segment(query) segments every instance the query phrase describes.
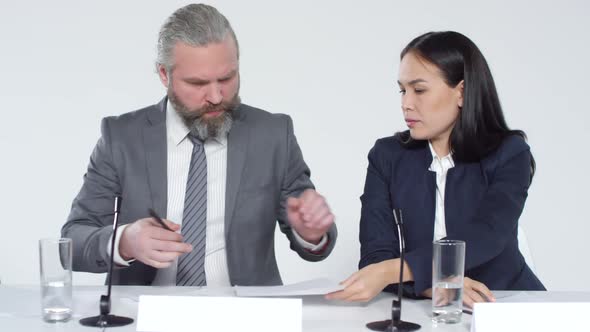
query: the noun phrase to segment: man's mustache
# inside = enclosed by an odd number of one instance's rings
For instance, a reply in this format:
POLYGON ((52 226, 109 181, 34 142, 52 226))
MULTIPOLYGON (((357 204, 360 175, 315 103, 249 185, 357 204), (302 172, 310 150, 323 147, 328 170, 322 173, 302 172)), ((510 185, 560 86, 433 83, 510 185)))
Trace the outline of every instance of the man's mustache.
POLYGON ((201 115, 209 113, 222 112, 224 112, 228 110, 228 108, 227 107, 219 106, 221 107, 217 107, 209 109, 204 109, 201 111, 201 115))
POLYGON ((208 113, 221 112, 227 112, 229 109, 229 105, 219 104, 221 105, 215 105, 207 106, 197 110, 189 112, 187 115, 194 120, 199 118, 208 113))

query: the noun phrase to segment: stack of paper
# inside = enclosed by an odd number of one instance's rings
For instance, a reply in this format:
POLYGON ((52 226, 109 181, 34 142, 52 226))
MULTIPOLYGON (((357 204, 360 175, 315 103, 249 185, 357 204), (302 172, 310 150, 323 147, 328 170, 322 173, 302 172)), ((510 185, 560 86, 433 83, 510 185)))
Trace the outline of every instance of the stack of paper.
POLYGON ((267 286, 263 287, 251 286, 235 286, 236 295, 242 297, 279 297, 294 296, 317 295, 322 295, 337 291, 344 289, 344 287, 337 282, 323 278, 321 279, 315 279, 294 284, 281 286, 267 286))

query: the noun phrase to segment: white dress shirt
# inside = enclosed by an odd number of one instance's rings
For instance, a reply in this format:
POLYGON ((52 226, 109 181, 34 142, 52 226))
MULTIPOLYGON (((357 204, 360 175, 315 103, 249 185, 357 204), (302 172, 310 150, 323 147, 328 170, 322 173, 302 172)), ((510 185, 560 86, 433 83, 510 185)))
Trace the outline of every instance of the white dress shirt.
POLYGON ((434 240, 438 240, 442 238, 446 237, 445 210, 445 190, 447 173, 449 169, 455 167, 454 162, 450 153, 443 157, 439 157, 436 153, 431 143, 429 141, 429 146, 433 159, 431 164, 429 170, 436 173, 436 198, 435 211, 434 234, 434 240))
MULTIPOLYGON (((207 139, 204 144, 207 163, 207 212, 205 268, 207 285, 216 287, 231 286, 227 264, 226 247, 224 233, 225 201, 227 166, 227 137, 219 139, 207 139)), ((166 115, 167 147, 167 219, 181 225, 183 217, 185 193, 193 147, 193 144, 187 136, 190 131, 168 101, 166 115)), ((169 268, 158 269, 152 285, 163 285, 167 286, 176 284, 177 260, 169 268)), ((293 230, 296 239, 304 248, 313 251, 323 248, 327 241, 326 234, 317 245, 306 242, 293 230)), ((113 260, 120 265, 127 266, 134 260, 124 261, 117 249, 113 260)), ((120 237, 126 225, 122 225, 118 231, 116 238, 115 248, 119 248, 120 237)))

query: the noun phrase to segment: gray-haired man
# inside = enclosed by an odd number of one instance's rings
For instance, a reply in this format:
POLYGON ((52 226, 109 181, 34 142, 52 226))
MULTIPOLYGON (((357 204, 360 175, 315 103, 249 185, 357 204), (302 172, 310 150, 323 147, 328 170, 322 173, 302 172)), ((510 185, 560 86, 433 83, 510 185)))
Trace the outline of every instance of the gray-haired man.
POLYGON ((274 285, 282 283, 274 255, 274 233, 276 221, 289 240, 292 249, 307 261, 321 261, 332 251, 337 235, 334 218, 324 198, 315 191, 294 134, 291 119, 286 115, 270 113, 242 104, 239 97, 239 55, 237 39, 227 19, 213 7, 193 4, 179 9, 162 25, 158 42, 157 72, 167 91, 167 97, 157 104, 116 117, 105 118, 102 123, 102 135, 93 152, 83 186, 74 201, 68 220, 62 229, 62 235, 74 239, 74 270, 106 273, 112 233, 110 213, 115 195, 122 195, 123 205, 120 215, 122 226, 116 236, 114 258, 118 265, 112 276, 114 284, 223 286, 236 285, 274 285), (166 230, 146 215, 149 207, 166 217, 165 223, 172 231, 166 230))

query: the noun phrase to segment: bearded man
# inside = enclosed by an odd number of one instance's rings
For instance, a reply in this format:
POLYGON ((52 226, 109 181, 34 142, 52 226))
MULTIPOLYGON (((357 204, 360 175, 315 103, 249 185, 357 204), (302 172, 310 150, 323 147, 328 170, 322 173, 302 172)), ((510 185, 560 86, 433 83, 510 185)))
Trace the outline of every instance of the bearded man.
POLYGON ((319 261, 328 256, 335 244, 337 233, 333 215, 324 198, 315 190, 295 137, 291 117, 281 114, 274 114, 243 104, 240 99, 239 50, 236 36, 227 19, 212 6, 192 4, 179 9, 170 16, 160 30, 156 66, 158 75, 168 94, 157 104, 115 117, 103 118, 100 138, 92 154, 82 188, 74 201, 67 221, 62 229, 62 236, 74 239, 73 270, 100 273, 106 273, 111 254, 117 265, 112 276, 113 284, 128 285, 226 286, 235 285, 278 285, 282 283, 274 253, 274 234, 277 223, 290 242, 290 247, 307 261, 319 261), (113 200, 116 195, 122 197, 122 208, 119 215, 121 225, 115 237, 115 251, 111 253, 113 200), (165 227, 147 214, 150 208, 163 217, 165 227))

